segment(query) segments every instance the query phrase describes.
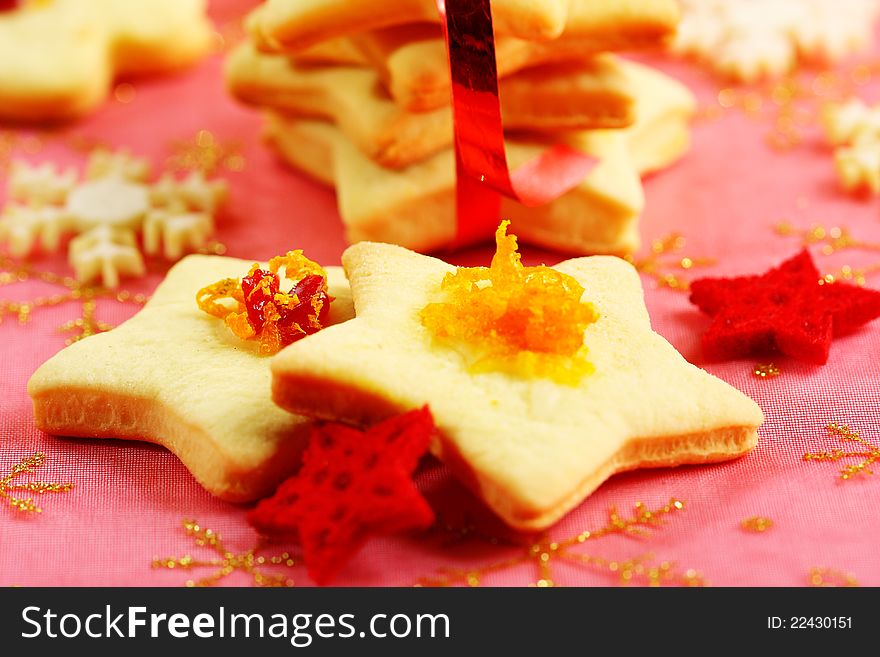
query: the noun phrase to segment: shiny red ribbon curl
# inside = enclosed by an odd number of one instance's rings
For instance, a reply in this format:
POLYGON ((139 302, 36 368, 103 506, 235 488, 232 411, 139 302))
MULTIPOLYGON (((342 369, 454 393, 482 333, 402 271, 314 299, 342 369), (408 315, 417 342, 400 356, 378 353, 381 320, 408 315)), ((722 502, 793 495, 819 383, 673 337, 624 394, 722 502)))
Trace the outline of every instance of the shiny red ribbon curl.
POLYGON ((493 234, 501 216, 501 194, 530 207, 542 205, 558 198, 578 185, 596 164, 595 159, 566 145, 555 145, 511 172, 507 162, 500 102, 493 23, 490 0, 436 0, 444 27, 451 72, 456 161, 456 232, 454 246, 460 247, 482 241, 493 234))

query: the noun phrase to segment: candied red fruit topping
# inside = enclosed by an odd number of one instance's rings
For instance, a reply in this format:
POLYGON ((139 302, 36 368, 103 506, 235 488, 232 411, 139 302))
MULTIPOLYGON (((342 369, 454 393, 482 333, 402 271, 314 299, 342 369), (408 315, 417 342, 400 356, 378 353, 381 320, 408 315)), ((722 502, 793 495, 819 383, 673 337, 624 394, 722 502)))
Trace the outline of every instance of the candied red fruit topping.
POLYGON ((223 320, 234 334, 241 339, 257 339, 262 353, 271 354, 301 338, 321 330, 328 322, 330 304, 333 300, 327 290, 326 273, 320 266, 302 255, 302 251, 297 250, 272 259, 267 270, 254 263, 246 276, 239 281, 235 279, 224 279, 202 289, 197 293, 197 303, 202 310, 223 320), (278 272, 283 267, 285 271, 285 278, 296 281, 289 292, 280 292, 281 278, 278 272), (226 304, 225 300, 231 300, 233 305, 226 304))
POLYGON ((308 275, 295 285, 289 294, 295 296, 300 302, 284 308, 277 323, 283 344, 289 344, 309 334, 313 334, 327 324, 331 299, 326 290, 326 282, 324 278, 318 275, 308 275))
POLYGON ((250 274, 242 279, 241 284, 249 323, 256 333, 261 333, 267 321, 266 312, 266 305, 273 303, 275 295, 279 292, 279 283, 278 276, 266 270, 260 269, 252 269, 250 274))

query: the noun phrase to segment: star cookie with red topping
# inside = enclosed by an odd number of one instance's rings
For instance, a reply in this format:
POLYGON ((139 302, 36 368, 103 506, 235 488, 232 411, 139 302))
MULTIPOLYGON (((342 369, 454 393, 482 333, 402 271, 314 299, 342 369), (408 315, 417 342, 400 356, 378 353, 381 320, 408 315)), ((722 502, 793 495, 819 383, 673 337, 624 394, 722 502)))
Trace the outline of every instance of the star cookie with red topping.
MULTIPOLYGON (((225 319, 203 310, 212 291, 214 306, 225 306, 229 314, 242 312, 247 320, 248 299, 241 297, 241 276, 261 267, 278 272, 271 262, 255 266, 249 261, 223 257, 195 255, 186 257, 173 267, 142 310, 117 328, 70 345, 44 363, 33 375, 28 383, 37 428, 53 435, 145 441, 163 445, 174 453, 207 491, 229 502, 248 502, 268 495, 297 469, 312 426, 305 418, 282 411, 270 399, 270 365, 262 339, 264 331, 250 337, 231 331, 225 319), (231 292, 222 296, 213 281, 225 281, 231 292)), ((326 312, 316 311, 326 325, 346 321, 354 316, 347 283, 340 267, 328 267, 326 293, 334 299, 326 312)), ((295 293, 275 295, 270 325, 276 326, 289 311, 301 316, 291 298, 302 294, 300 268, 285 274, 284 290, 293 284, 295 293)), ((290 266, 295 253, 277 259, 290 266)))

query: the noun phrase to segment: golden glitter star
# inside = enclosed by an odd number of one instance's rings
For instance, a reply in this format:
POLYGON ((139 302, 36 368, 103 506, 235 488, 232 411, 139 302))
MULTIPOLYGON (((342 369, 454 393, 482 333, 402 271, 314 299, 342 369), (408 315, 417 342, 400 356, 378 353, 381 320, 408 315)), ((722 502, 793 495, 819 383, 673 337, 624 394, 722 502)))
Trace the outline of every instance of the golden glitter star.
MULTIPOLYGON (((532 585, 543 588, 556 586, 553 576, 553 563, 558 561, 590 567, 615 576, 620 584, 646 584, 652 586, 672 585, 703 586, 705 582, 701 575, 691 568, 682 572, 676 569, 673 563, 666 561, 654 564, 649 554, 623 560, 613 560, 573 551, 578 545, 612 534, 621 534, 629 536, 644 536, 649 534, 649 528, 664 524, 664 517, 684 509, 684 502, 673 498, 664 506, 651 511, 641 502, 635 504, 632 518, 622 518, 614 506, 609 509, 607 523, 598 530, 586 531, 565 539, 557 541, 545 536, 524 547, 522 553, 507 559, 473 569, 441 569, 435 576, 418 579, 417 586, 448 586, 463 584, 473 587, 480 586, 484 576, 529 564, 533 565, 539 577, 532 585)), ((494 546, 498 540, 490 540, 494 546)))
POLYGON ((197 568, 214 568, 216 572, 197 580, 186 580, 186 587, 202 587, 213 586, 234 572, 239 571, 250 575, 254 585, 262 587, 294 587, 293 579, 284 574, 264 574, 259 568, 265 565, 276 565, 291 568, 296 564, 287 551, 280 555, 268 557, 256 555, 264 548, 261 542, 244 553, 236 554, 226 548, 219 533, 201 526, 195 520, 184 520, 182 524, 188 536, 193 536, 196 546, 208 548, 217 554, 219 558, 205 559, 198 559, 188 555, 182 557, 154 558, 152 565, 154 569, 160 568, 189 570, 197 568))
POLYGON ((756 516, 745 519, 739 524, 743 530, 755 533, 763 533, 774 527, 774 521, 769 518, 759 516, 756 516))
POLYGON ((838 437, 842 443, 856 443, 863 448, 852 451, 838 449, 804 454, 803 459, 807 461, 837 461, 847 458, 857 458, 862 459, 859 463, 846 466, 840 473, 840 479, 849 480, 859 475, 871 475, 875 474, 868 467, 880 459, 880 447, 870 443, 860 436, 859 432, 845 425, 837 423, 833 423, 826 426, 829 435, 838 437))
POLYGON ((687 272, 695 268, 713 266, 717 262, 711 258, 699 258, 682 255, 686 245, 686 239, 678 234, 671 234, 662 238, 654 240, 651 245, 651 251, 648 256, 640 259, 627 257, 628 261, 632 263, 640 273, 648 276, 656 281, 658 287, 664 287, 681 292, 689 292, 690 281, 679 272, 687 272))
POLYGON ((96 300, 100 298, 113 299, 120 303, 131 303, 143 306, 149 298, 145 295, 124 290, 110 290, 81 283, 72 277, 63 276, 46 271, 36 271, 8 257, 0 256, 0 287, 17 283, 33 280, 62 288, 64 291, 51 295, 25 300, 0 299, 0 324, 7 315, 14 315, 21 325, 27 324, 36 310, 72 302, 80 304, 80 316, 65 323, 59 327, 59 331, 74 334, 64 342, 70 344, 100 332, 110 330, 114 326, 95 318, 96 300))
POLYGON ((0 476, 0 500, 8 504, 13 508, 24 513, 41 513, 42 509, 36 505, 32 498, 23 498, 17 497, 12 493, 25 492, 36 494, 59 493, 66 493, 74 488, 74 483, 49 483, 41 481, 22 483, 13 483, 13 481, 22 475, 30 473, 43 466, 45 462, 46 455, 40 452, 22 460, 13 466, 11 470, 4 475, 0 476))
POLYGON ((771 362, 772 363, 756 364, 753 369, 752 372, 756 378, 763 379, 775 378, 781 375, 781 370, 778 366, 771 362))
POLYGON ((809 582, 812 587, 860 587, 859 583, 852 575, 836 569, 817 567, 812 567, 809 573, 809 582))
POLYGON ((167 159, 166 166, 173 171, 200 171, 206 175, 210 175, 221 168, 231 172, 238 172, 244 169, 246 162, 241 152, 240 144, 233 142, 224 142, 218 141, 214 134, 207 130, 199 130, 195 136, 189 139, 171 142, 170 149, 172 153, 167 159))

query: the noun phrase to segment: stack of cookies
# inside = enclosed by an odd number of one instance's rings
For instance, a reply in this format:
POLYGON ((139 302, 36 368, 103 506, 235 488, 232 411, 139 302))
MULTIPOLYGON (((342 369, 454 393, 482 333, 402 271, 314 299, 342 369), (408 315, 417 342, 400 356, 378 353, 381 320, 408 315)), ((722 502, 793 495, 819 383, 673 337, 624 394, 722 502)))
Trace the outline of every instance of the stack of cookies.
MULTIPOLYGON (((456 233, 455 170, 449 63, 439 14, 434 0, 269 0, 255 10, 247 22, 250 39, 229 57, 226 76, 232 93, 242 101, 266 109, 268 142, 293 166, 334 187, 349 241, 393 242, 422 252, 452 243, 456 233)), ((575 253, 629 254, 639 246, 638 220, 644 204, 640 175, 668 166, 685 152, 689 142, 688 121, 695 103, 686 88, 662 74, 610 54, 614 51, 662 46, 674 33, 679 16, 675 0, 549 0, 539 3, 514 0, 492 2, 503 119, 511 168, 522 164, 552 144, 566 143, 597 158, 598 164, 576 188, 549 204, 531 209, 505 198, 501 211, 526 242, 575 253)))

